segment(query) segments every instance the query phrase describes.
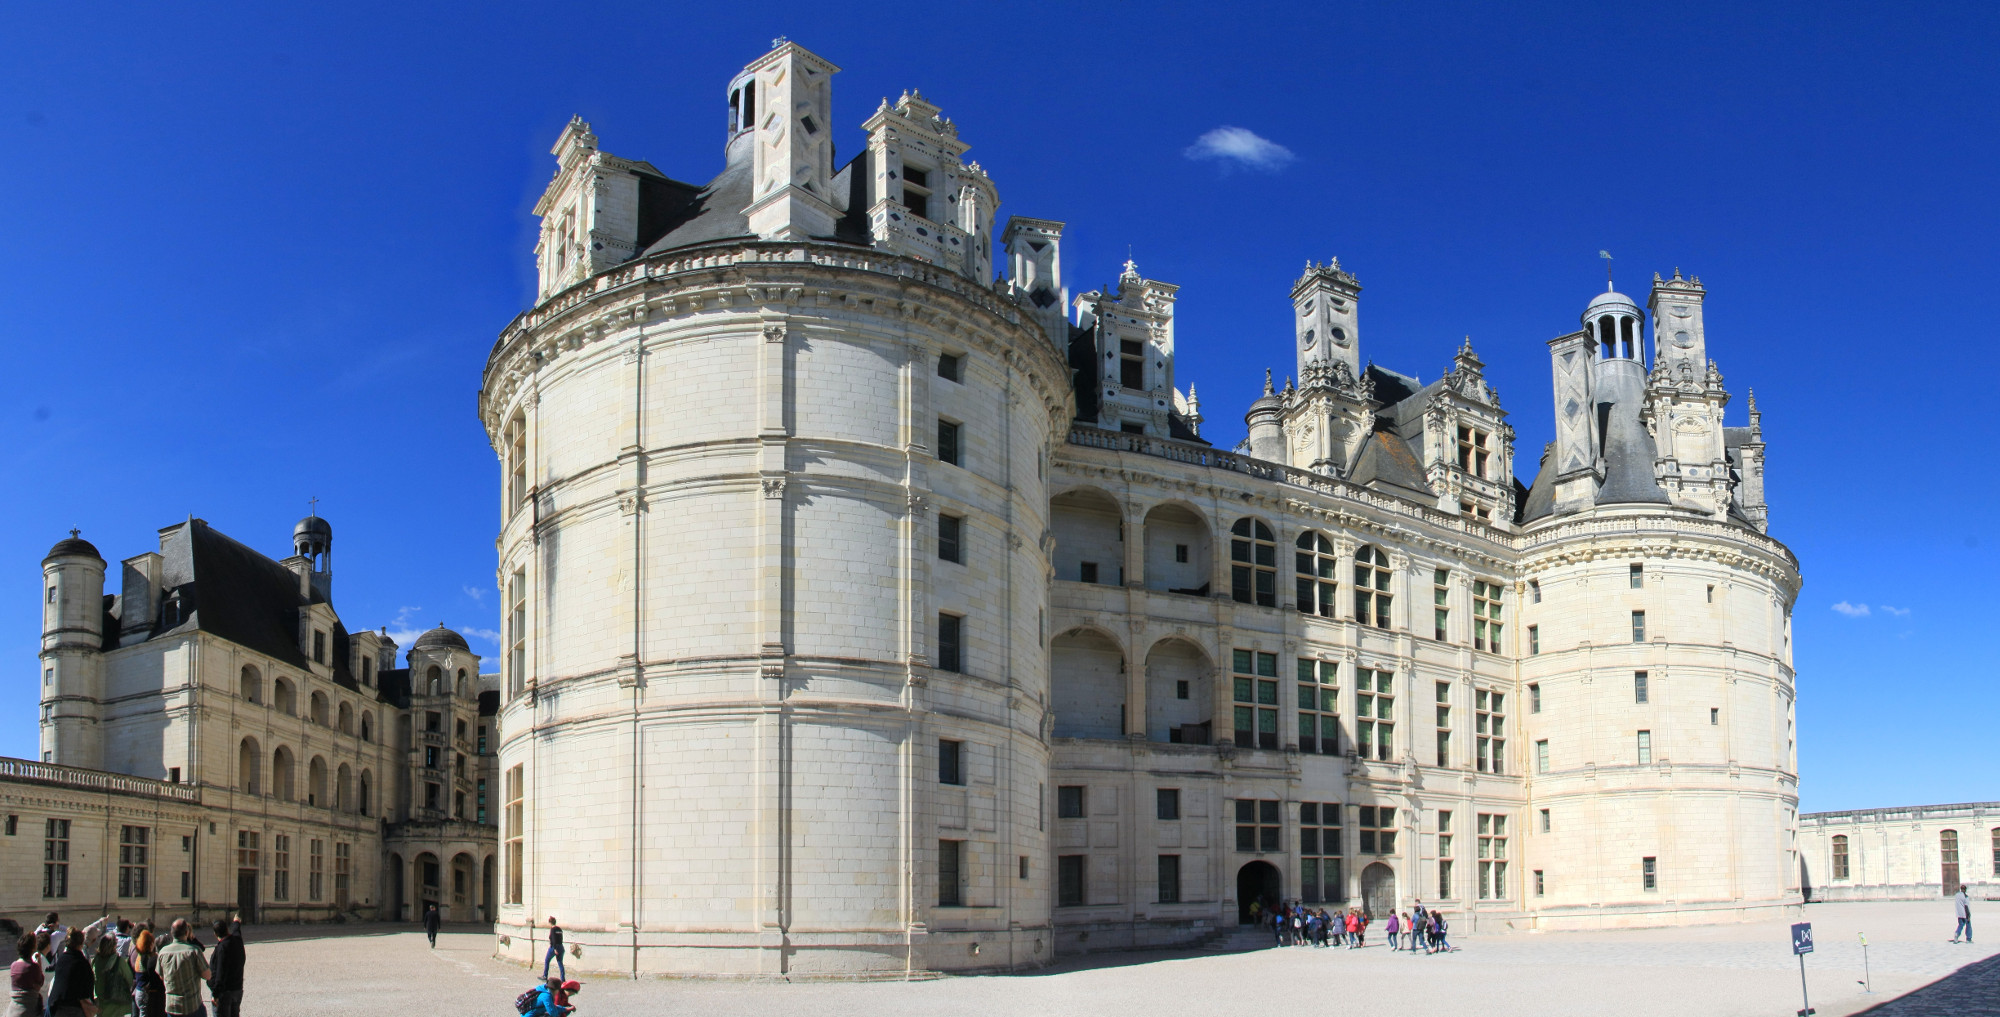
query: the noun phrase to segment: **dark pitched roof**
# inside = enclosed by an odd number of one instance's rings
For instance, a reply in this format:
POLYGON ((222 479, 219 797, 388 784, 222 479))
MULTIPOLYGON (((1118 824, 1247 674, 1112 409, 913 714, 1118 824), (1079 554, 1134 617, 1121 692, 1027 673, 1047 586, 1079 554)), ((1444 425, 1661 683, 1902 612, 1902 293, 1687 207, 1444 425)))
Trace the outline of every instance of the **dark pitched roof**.
MULTIPOLYGON (((754 163, 746 152, 726 165, 720 174, 691 194, 678 195, 678 204, 663 213, 655 227, 661 230, 657 238, 644 249, 648 255, 668 250, 724 240, 755 239, 744 210, 752 203, 754 163)), ((849 207, 837 222, 834 236, 826 239, 865 245, 873 241, 867 218, 869 175, 859 155, 838 173, 831 188, 835 195, 846 193, 849 207)))
POLYGON ((1383 421, 1378 419, 1377 428, 1364 442, 1350 477, 1355 483, 1378 488, 1385 485, 1393 489, 1384 492, 1426 502, 1434 500, 1435 494, 1429 489, 1421 463, 1401 437, 1383 421))
POLYGON ((500 695, 498 691, 488 690, 478 693, 478 716, 497 716, 500 703, 500 695))
POLYGON ((1519 507, 1519 522, 1526 523, 1552 514, 1556 469, 1554 451, 1554 442, 1550 442, 1545 446, 1538 472, 1531 486, 1523 494, 1516 496, 1519 507))
POLYGON ((377 672, 377 684, 382 700, 398 708, 408 708, 411 700, 411 690, 410 673, 408 668, 381 670, 377 672))
MULTIPOLYGON (((298 643, 299 613, 310 602, 299 593, 299 578, 282 564, 214 529, 202 519, 191 519, 168 532, 162 547, 162 599, 179 601, 179 623, 153 636, 201 630, 301 670, 310 665, 298 643)), ((348 688, 358 687, 348 665, 349 635, 337 620, 330 638, 334 681, 348 688)))

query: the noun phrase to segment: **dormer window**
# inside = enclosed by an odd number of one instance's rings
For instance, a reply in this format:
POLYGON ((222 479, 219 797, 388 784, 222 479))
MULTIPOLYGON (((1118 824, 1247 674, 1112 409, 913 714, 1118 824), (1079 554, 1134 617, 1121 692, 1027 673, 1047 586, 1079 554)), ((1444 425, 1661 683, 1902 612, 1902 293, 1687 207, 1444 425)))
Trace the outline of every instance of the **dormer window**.
POLYGON ((312 655, 314 662, 322 664, 326 663, 326 632, 314 629, 312 641, 312 655))
POLYGON ((1145 354, 1143 343, 1131 340, 1123 340, 1120 344, 1120 385, 1128 389, 1144 389, 1144 374, 1143 367, 1145 354))
POLYGON ((903 204, 911 214, 923 218, 929 219, 928 203, 932 193, 928 179, 928 171, 905 164, 902 169, 903 183, 903 204))
POLYGON ((1459 468, 1478 477, 1483 478, 1487 477, 1487 468, 1490 436, 1488 432, 1469 426, 1459 426, 1458 431, 1458 450, 1459 468))

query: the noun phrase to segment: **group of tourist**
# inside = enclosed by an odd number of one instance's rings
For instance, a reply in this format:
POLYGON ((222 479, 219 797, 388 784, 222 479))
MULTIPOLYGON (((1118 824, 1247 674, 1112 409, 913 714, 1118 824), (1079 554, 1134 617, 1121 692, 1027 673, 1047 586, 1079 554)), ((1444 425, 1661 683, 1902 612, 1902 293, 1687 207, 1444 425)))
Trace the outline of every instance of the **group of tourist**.
MULTIPOLYGON (((1373 917, 1359 908, 1350 908, 1345 913, 1311 908, 1298 903, 1283 903, 1267 909, 1260 903, 1252 903, 1252 919, 1270 925, 1278 946, 1303 946, 1365 948, 1367 931, 1373 917)), ((1419 901, 1413 911, 1390 912, 1384 928, 1391 949, 1428 954, 1455 950, 1446 939, 1449 924, 1442 912, 1427 909, 1419 901)))
POLYGON ((205 948, 186 919, 173 921, 168 942, 159 943, 151 923, 105 917, 82 928, 61 925, 58 913, 50 912, 41 926, 19 936, 16 959, 10 967, 10 995, 3 1017, 209 1017, 201 989, 206 985, 215 1017, 240 1017, 245 957, 240 922, 217 921, 212 927, 218 940, 212 950, 205 948))

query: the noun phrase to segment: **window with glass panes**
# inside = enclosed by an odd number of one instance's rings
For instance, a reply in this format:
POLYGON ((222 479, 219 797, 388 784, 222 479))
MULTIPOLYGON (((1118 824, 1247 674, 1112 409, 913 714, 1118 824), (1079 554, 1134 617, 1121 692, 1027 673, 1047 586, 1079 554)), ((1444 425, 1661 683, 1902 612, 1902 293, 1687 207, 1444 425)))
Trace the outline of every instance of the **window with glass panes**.
POLYGON ((1495 691, 1475 690, 1475 767, 1481 772, 1504 773, 1505 694, 1495 691))
POLYGON ((1636 733, 1637 764, 1642 765, 1652 764, 1652 734, 1650 730, 1641 730, 1636 733))
POLYGON ((1232 528, 1231 552, 1232 564, 1232 596, 1235 601, 1270 607, 1275 605, 1275 539, 1272 529, 1259 520, 1245 518, 1237 521, 1232 528))
POLYGON ((1394 702, 1392 672, 1361 668, 1356 672, 1356 750, 1362 758, 1390 760, 1393 754, 1394 702))
POLYGON ((1273 800, 1238 799, 1235 803, 1236 837, 1236 850, 1244 852, 1275 852, 1281 850, 1281 821, 1280 802, 1273 800))
POLYGON ((1393 807, 1360 806, 1357 810, 1358 852, 1364 854, 1395 854, 1396 836, 1395 819, 1397 810, 1393 807))
POLYGON ((1487 476, 1487 463, 1489 456, 1489 432, 1468 426, 1459 426, 1458 434, 1459 465, 1461 469, 1475 476, 1483 478, 1487 476))
POLYGON ((1336 902, 1345 900, 1345 892, 1341 881, 1342 807, 1339 803, 1306 803, 1300 803, 1301 898, 1306 902, 1336 902))
POLYGON ((1436 706, 1436 765, 1442 767, 1449 766, 1449 753, 1451 737, 1451 709, 1449 703, 1450 683, 1440 682, 1435 684, 1436 706))
POLYGON ((1473 642, 1475 649, 1491 652, 1500 652, 1500 639, 1502 631, 1502 590, 1499 584, 1476 579, 1472 584, 1473 642))
POLYGON ((1335 614, 1337 556, 1332 544, 1325 535, 1314 531, 1304 531, 1297 539, 1295 557, 1296 605, 1298 612, 1331 617, 1335 614))
POLYGON ((1180 855, 1158 855, 1157 863, 1156 901, 1160 903, 1177 903, 1181 900, 1180 855))
POLYGON ((1391 624, 1390 566, 1387 555, 1379 548, 1364 546, 1356 551, 1354 571, 1354 590, 1355 618, 1360 625, 1388 629, 1391 624))
POLYGON ((1480 899, 1502 899, 1506 896, 1507 840, 1507 816, 1503 814, 1477 814, 1478 835, 1479 883, 1478 891, 1480 899))
POLYGON ((289 878, 290 874, 290 837, 285 834, 275 834, 273 838, 272 899, 281 901, 290 900, 289 878))
POLYGON ((70 842, 71 820, 51 818, 45 822, 44 874, 43 897, 55 899, 67 898, 68 890, 68 866, 70 842))
POLYGON ((1232 655, 1235 745, 1240 748, 1278 749, 1278 692, 1276 654, 1236 648, 1232 655))
POLYGON ((347 843, 335 843, 334 867, 335 899, 344 906, 348 899, 351 886, 351 845, 347 843))
POLYGON ((1453 813, 1449 810, 1439 810, 1437 814, 1438 822, 1438 883, 1437 894, 1440 899, 1449 900, 1454 898, 1453 880, 1454 850, 1452 827, 1453 813))
POLYGON ((317 839, 309 839, 308 899, 312 901, 322 900, 324 891, 324 841, 317 839))
POLYGON ((1338 700, 1338 663, 1299 658, 1297 662, 1297 690, 1299 749, 1303 752, 1337 755, 1340 751, 1338 700))
POLYGON ((1831 850, 1832 854, 1832 879, 1849 879, 1848 838, 1844 835, 1837 835, 1832 838, 1831 850))
POLYGON ((123 897, 147 897, 147 880, 149 841, 150 830, 145 826, 121 826, 119 854, 118 896, 123 897))
POLYGON ((1448 637, 1449 599, 1449 569, 1434 569, 1434 639, 1444 642, 1448 637))

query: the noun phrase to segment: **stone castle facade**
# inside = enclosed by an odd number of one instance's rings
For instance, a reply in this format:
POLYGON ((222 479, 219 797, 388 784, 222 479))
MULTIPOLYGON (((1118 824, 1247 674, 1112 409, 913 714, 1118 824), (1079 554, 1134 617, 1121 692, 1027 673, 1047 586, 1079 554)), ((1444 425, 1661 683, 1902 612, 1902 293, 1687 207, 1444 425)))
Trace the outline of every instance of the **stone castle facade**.
POLYGON ((1514 432, 1468 340, 1433 382, 1373 365, 1362 355, 1358 279, 1336 262, 1309 266, 1293 286, 1297 380, 1263 385, 1235 451, 1202 441, 1200 401, 1174 384, 1176 287, 1126 267, 1113 288, 1071 296, 1057 220, 997 217, 998 191, 939 108, 912 92, 873 111, 860 152, 834 159, 830 62, 783 40, 729 82, 723 171, 701 186, 601 150, 587 123, 572 121, 555 144, 558 173, 540 202, 537 303, 502 330, 487 362, 478 409, 502 467, 499 929, 512 956, 539 956, 534 926, 559 915, 587 970, 859 977, 1034 966, 1071 950, 1194 941, 1241 921, 1254 901, 1298 899, 1385 911, 1421 900, 1477 927, 1564 928, 1746 919, 1801 902, 1790 613, 1801 585, 1797 559, 1767 532, 1761 428, 1724 424, 1730 395, 1707 349, 1699 280, 1656 277, 1646 306, 1607 290, 1549 348, 1557 434, 1518 483, 1514 432))

